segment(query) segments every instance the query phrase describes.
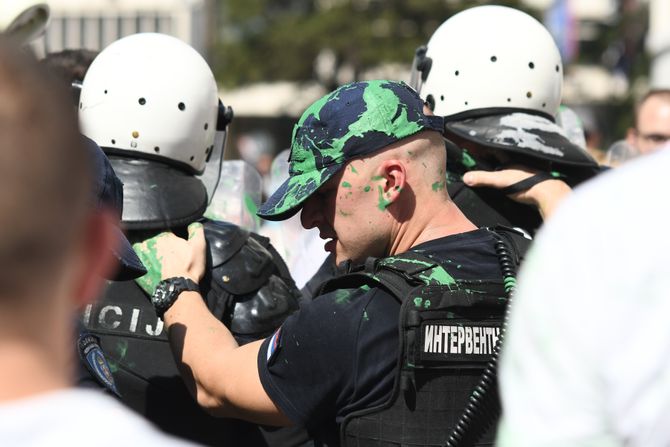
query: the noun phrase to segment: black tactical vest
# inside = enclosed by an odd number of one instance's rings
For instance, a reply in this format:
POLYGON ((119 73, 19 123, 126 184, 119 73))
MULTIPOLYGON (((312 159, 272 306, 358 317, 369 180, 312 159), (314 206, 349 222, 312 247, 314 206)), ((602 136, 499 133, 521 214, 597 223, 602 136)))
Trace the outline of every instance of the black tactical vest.
MULTIPOLYGON (((156 315, 148 297, 134 281, 110 282, 102 299, 85 310, 83 322, 89 332, 96 336, 107 357, 121 400, 167 432, 209 445, 237 445, 242 446, 267 445, 266 436, 256 425, 234 420, 211 417, 202 410, 188 392, 175 365, 163 323, 156 315)), ((297 308, 300 295, 283 261, 266 238, 242 229, 232 224, 208 221, 204 225, 208 248, 206 275, 200 283, 202 294, 211 312, 228 326, 240 344, 263 338, 272 333, 297 308)))
MULTIPOLYGON (((408 252, 397 256, 380 259, 370 258, 361 269, 330 281, 323 286, 322 293, 344 287, 348 288, 365 285, 384 288, 402 303, 399 318, 399 357, 393 391, 389 400, 379 406, 347 415, 340 428, 341 445, 362 447, 371 446, 443 446, 455 428, 473 394, 482 385, 482 376, 494 353, 500 349, 498 342, 507 303, 508 289, 502 277, 496 281, 472 280, 455 280, 434 260, 422 254, 408 252)), ((527 241, 517 233, 507 229, 497 234, 497 240, 503 244, 501 264, 517 266, 521 259, 520 255, 527 247, 527 241)), ((481 414, 483 422, 476 429, 477 446, 493 445, 493 441, 498 414, 481 414)), ((492 411, 485 407, 482 412, 492 411)))

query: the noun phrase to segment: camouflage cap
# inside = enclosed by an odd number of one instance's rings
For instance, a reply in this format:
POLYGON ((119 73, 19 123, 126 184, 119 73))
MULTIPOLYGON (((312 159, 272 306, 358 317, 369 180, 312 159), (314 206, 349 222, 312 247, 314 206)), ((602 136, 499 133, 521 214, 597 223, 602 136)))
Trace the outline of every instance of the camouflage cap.
POLYGON ((257 214, 261 217, 270 220, 284 220, 296 214, 301 208, 307 198, 336 173, 351 159, 378 151, 391 144, 425 130, 432 130, 443 133, 443 117, 424 115, 423 102, 418 93, 402 82, 376 80, 347 84, 326 95, 314 103, 305 111, 293 130, 291 152, 289 156, 289 177, 260 208, 257 214))

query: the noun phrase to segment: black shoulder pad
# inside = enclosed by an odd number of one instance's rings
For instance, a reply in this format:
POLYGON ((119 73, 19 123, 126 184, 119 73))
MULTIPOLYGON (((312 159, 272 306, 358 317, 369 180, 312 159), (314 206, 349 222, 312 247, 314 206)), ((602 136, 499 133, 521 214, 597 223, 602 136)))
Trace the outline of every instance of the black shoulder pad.
POLYGON ((514 260, 518 266, 522 262, 529 247, 533 239, 523 231, 523 230, 502 225, 496 225, 491 231, 501 237, 512 251, 514 256, 514 260))
POLYGON ((203 225, 206 238, 211 259, 212 266, 215 268, 226 262, 236 254, 246 242, 249 237, 249 232, 233 224, 225 222, 207 220, 203 225))

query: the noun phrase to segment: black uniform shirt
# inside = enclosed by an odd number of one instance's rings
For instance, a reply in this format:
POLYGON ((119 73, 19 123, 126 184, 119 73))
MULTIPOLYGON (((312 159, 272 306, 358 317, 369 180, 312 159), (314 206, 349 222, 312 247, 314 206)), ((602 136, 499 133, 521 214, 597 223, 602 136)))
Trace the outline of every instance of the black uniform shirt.
MULTIPOLYGON (((262 344, 258 359, 259 372, 262 385, 271 399, 294 423, 306 426, 314 437, 330 445, 339 445, 338 424, 349 414, 357 410, 373 407, 386 401, 392 392, 398 354, 398 318, 401 303, 382 289, 364 287, 355 289, 342 289, 321 296, 306 304, 296 313, 287 319, 279 330, 262 344)), ((412 248, 438 260, 451 276, 457 279, 500 279, 501 273, 491 234, 485 230, 476 230, 427 242, 412 248)))

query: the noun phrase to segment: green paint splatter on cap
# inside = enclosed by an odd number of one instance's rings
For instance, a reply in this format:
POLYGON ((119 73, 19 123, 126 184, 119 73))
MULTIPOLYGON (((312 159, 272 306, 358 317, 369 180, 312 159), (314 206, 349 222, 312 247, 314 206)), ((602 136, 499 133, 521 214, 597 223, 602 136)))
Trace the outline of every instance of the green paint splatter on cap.
POLYGON ((346 181, 342 183, 342 187, 347 188, 351 188, 352 185, 348 182, 347 183, 346 181))
POLYGON ((371 190, 371 186, 370 185, 366 185, 368 186, 365 186, 364 190, 365 192, 369 192, 371 190))
POLYGON ((446 181, 441 181, 443 182, 436 182, 432 184, 432 190, 436 192, 445 188, 446 181))
POLYGON ((379 197, 378 198, 378 206, 379 210, 384 211, 385 211, 387 207, 391 204, 391 201, 385 198, 383 192, 383 188, 380 186, 378 186, 379 197))

